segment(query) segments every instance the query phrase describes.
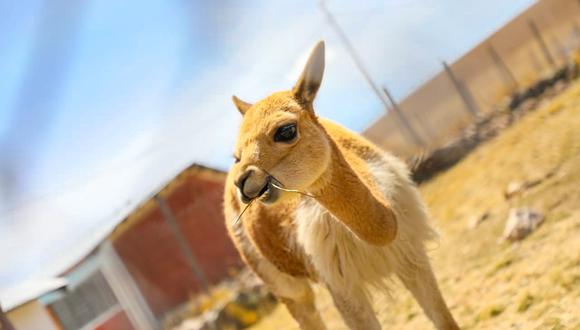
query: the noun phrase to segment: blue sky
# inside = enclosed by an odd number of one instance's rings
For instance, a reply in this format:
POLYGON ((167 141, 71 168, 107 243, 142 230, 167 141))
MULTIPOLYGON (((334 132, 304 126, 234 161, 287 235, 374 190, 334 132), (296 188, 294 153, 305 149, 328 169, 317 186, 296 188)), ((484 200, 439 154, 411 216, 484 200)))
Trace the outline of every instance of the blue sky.
MULTIPOLYGON (((235 94, 248 101, 255 101, 273 91, 291 88, 311 47, 317 40, 324 39, 327 44, 327 71, 316 105, 318 113, 357 131, 362 130, 384 112, 318 10, 317 1, 211 1, 153 0, 140 1, 88 0, 72 2, 61 0, 0 0, 0 168, 4 168, 0 178, 0 251, 18 251, 0 255, 0 288, 30 277, 50 273, 83 252, 81 243, 89 246, 145 197, 193 161, 225 170, 231 162, 232 147, 240 117, 230 102, 230 95, 235 94)), ((534 1, 528 0, 501 1, 419 0, 360 1, 328 0, 328 5, 351 38, 376 82, 387 85, 399 100, 440 69, 440 60, 454 60, 534 1)))

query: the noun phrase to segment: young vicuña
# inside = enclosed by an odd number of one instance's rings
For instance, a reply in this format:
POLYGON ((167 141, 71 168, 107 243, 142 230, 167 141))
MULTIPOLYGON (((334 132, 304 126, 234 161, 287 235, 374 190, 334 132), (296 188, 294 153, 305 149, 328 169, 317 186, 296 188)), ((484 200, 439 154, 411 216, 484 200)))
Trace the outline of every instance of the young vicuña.
POLYGON ((234 151, 235 162, 228 175, 225 191, 225 214, 229 233, 244 260, 286 306, 302 329, 326 329, 316 308, 310 282, 318 282, 327 287, 340 314, 351 329, 381 329, 371 303, 373 289, 388 290, 387 284, 393 275, 399 278, 438 329, 459 329, 440 293, 426 253, 425 242, 435 237, 423 203, 404 163, 383 151, 359 135, 314 114, 313 101, 322 80, 324 68, 324 42, 319 42, 314 48, 296 85, 289 91, 277 92, 254 104, 247 103, 233 96, 234 103, 244 117, 234 151))

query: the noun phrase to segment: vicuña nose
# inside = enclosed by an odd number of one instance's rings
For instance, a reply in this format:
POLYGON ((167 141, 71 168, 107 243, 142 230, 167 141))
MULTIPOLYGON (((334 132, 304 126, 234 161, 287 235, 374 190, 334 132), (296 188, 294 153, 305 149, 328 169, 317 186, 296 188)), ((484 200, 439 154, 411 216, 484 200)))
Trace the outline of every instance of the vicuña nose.
POLYGON ((244 194, 244 187, 246 182, 248 178, 252 175, 253 171, 252 169, 248 169, 240 175, 234 183, 238 188, 243 198, 243 199, 248 200, 251 198, 244 194))

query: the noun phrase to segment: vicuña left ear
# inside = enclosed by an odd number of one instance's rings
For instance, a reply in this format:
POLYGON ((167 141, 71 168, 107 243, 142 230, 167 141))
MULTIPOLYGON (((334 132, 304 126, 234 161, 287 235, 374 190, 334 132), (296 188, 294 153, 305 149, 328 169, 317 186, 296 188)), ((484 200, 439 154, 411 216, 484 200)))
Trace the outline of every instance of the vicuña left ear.
POLYGON ((323 76, 325 64, 325 45, 323 41, 319 41, 315 46, 309 57, 305 67, 299 79, 293 88, 292 91, 296 97, 307 103, 312 103, 321 84, 323 76))
POLYGON ((240 113, 243 115, 247 112, 248 109, 252 107, 252 104, 243 101, 234 95, 233 97, 232 95, 232 100, 234 104, 240 113))

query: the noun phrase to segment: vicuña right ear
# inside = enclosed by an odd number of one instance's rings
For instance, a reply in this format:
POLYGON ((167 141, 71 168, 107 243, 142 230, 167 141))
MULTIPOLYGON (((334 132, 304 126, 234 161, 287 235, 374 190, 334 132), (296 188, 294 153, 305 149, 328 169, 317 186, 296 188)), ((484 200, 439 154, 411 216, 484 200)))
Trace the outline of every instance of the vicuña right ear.
POLYGON ((321 84, 323 76, 325 64, 325 45, 323 41, 319 41, 315 46, 311 53, 303 71, 299 79, 293 88, 292 91, 296 97, 307 103, 312 103, 321 84))
POLYGON ((245 102, 240 99, 234 95, 233 94, 232 99, 234 104, 237 108, 239 112, 243 115, 245 114, 248 109, 252 107, 252 104, 245 102))

